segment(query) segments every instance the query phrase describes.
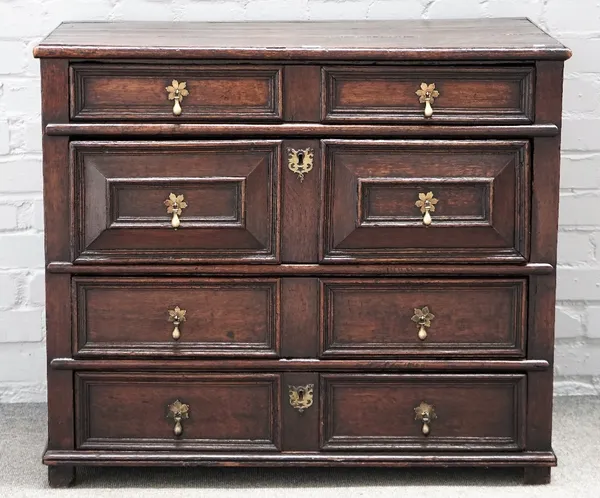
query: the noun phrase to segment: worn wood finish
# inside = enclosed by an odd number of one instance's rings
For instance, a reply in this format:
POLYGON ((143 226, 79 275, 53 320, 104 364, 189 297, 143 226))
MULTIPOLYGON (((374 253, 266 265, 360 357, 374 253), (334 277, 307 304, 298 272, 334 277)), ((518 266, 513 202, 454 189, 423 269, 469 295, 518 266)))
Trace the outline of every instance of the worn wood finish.
POLYGON ((417 66, 395 67, 351 67, 324 67, 322 74, 322 119, 327 122, 369 122, 462 123, 466 122, 515 123, 531 123, 533 119, 533 66, 493 66, 489 67, 457 66, 436 68, 417 66), (430 119, 424 116, 424 106, 415 93, 423 82, 434 85, 439 94, 432 105, 434 111, 430 119))
POLYGON ((278 262, 280 249, 279 234, 279 141, 187 142, 122 142, 88 141, 71 143, 74 198, 73 211, 75 259, 79 262, 146 262, 170 260, 176 262, 213 261, 253 261, 278 262), (187 206, 180 215, 181 225, 177 231, 171 227, 171 217, 164 203, 171 193, 184 196, 187 206))
POLYGON ((276 374, 230 375, 191 374, 185 373, 170 374, 130 373, 126 375, 110 373, 76 373, 77 449, 168 450, 252 450, 275 451, 280 449, 279 391, 280 376, 276 374), (168 417, 170 405, 177 400, 189 406, 189 417, 182 419, 182 435, 174 435, 175 420, 168 417))
POLYGON ((388 278, 379 280, 321 279, 321 332, 320 355, 327 358, 362 357, 474 357, 525 357, 526 283, 525 279, 503 280, 401 280, 388 278), (434 316, 423 340, 418 336, 420 326, 412 320, 416 310, 426 306, 434 316))
POLYGON ((228 136, 245 137, 283 137, 287 136, 318 137, 336 136, 345 137, 433 137, 437 138, 456 137, 464 138, 483 137, 521 137, 554 136, 559 133, 558 126, 551 124, 514 125, 498 126, 492 125, 484 126, 437 125, 433 127, 418 125, 382 125, 298 123, 285 123, 269 125, 259 124, 227 124, 215 123, 207 124, 185 123, 146 123, 142 124, 124 123, 77 123, 60 124, 49 123, 45 128, 47 134, 54 136, 134 136, 155 137, 188 136, 219 137, 228 136))
POLYGON ((277 67, 195 66, 164 65, 84 64, 72 64, 70 68, 70 116, 72 120, 161 121, 279 121, 282 117, 282 69, 277 67), (167 87, 172 81, 185 82, 189 95, 184 97, 181 106, 183 110, 180 116, 173 115, 173 101, 168 99, 167 87))
POLYGON ((149 356, 186 357, 209 356, 278 356, 281 332, 280 326, 281 302, 280 279, 223 279, 93 278, 77 277, 72 280, 73 314, 75 325, 73 356, 82 358, 120 356, 128 357, 149 356), (185 319, 178 327, 181 335, 177 341, 173 337, 174 324, 169 319, 169 311, 176 307, 186 310, 185 319))
POLYGON ((86 59, 110 58, 193 59, 213 60, 218 59, 250 60, 281 59, 296 61, 334 60, 365 62, 377 60, 398 61, 437 61, 441 60, 464 61, 478 61, 543 59, 566 60, 572 52, 526 19, 461 19, 431 20, 327 22, 300 22, 296 21, 225 23, 178 22, 173 24, 161 22, 108 22, 63 23, 35 48, 35 57, 50 57, 86 59))
POLYGON ((45 222, 49 431, 45 456, 50 486, 69 486, 79 465, 256 466, 523 467, 525 483, 547 483, 556 460, 551 444, 554 319, 563 61, 571 52, 526 19, 473 19, 465 20, 239 23, 64 23, 34 50, 41 60, 45 222), (289 169, 290 151, 311 148, 314 167, 302 178, 289 169), (174 78, 187 84, 181 115, 175 116, 165 88, 174 78), (174 434, 175 420, 167 418, 167 406, 178 399, 191 406, 180 435, 174 434), (164 202, 170 194, 184 195, 187 205, 175 230, 164 202), (415 92, 424 81, 439 90, 429 119, 415 92), (437 415, 426 436, 413 408, 422 402, 433 404, 437 415), (290 389, 313 386, 313 403, 301 411, 291 405, 290 389), (428 228, 415 201, 430 190, 438 200, 428 228), (411 315, 426 305, 435 316, 422 339, 411 315), (167 312, 177 306, 187 311, 176 341, 167 312))
POLYGON ((412 375, 326 374, 321 379, 321 411, 322 423, 321 446, 324 450, 387 451, 415 450, 466 451, 512 451, 524 448, 526 377, 522 375, 412 375), (430 423, 430 431, 426 436, 423 432, 423 421, 416 419, 415 410, 423 402, 433 406, 436 416, 430 423))
POLYGON ((528 259, 529 209, 529 147, 526 141, 369 141, 323 140, 322 230, 321 257, 323 262, 374 261, 405 262, 435 261, 486 262, 524 262, 528 259), (420 195, 430 192, 438 199, 430 227, 423 224, 423 213, 415 204, 420 195))
POLYGON ((322 359, 307 358, 289 359, 255 359, 251 360, 233 359, 228 361, 205 359, 198 360, 190 359, 181 360, 175 359, 89 359, 81 360, 69 358, 55 358, 51 363, 51 367, 58 370, 125 371, 145 370, 154 368, 164 371, 179 371, 186 370, 201 371, 230 370, 253 371, 398 371, 414 372, 423 371, 429 372, 444 371, 491 371, 495 372, 510 371, 548 371, 549 363, 544 360, 509 360, 471 359, 467 360, 435 359, 422 360, 418 359, 371 359, 367 360, 357 359, 322 359))

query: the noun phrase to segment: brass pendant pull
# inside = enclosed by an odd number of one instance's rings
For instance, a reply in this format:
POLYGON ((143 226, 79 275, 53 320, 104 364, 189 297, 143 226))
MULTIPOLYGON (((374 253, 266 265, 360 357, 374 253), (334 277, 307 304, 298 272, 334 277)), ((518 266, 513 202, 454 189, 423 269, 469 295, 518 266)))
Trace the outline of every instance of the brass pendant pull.
POLYGON ((303 182, 304 176, 313 169, 313 164, 314 152, 312 148, 295 150, 290 148, 288 151, 288 168, 293 172, 297 174, 301 182, 303 182))
POLYGON ((429 405, 429 404, 425 402, 421 402, 419 406, 414 408, 415 416, 415 420, 420 420, 422 423, 422 432, 425 436, 429 435, 430 431, 430 426, 431 422, 437 418, 433 405, 429 405))
POLYGON ((435 198, 433 192, 429 191, 427 194, 423 193, 418 194, 419 199, 415 202, 415 206, 419 208, 421 212, 424 216, 422 221, 425 226, 429 226, 432 222, 432 218, 430 212, 435 212, 435 206, 438 202, 438 199, 435 198))
POLYGON ((173 113, 175 116, 179 116, 182 112, 181 103, 184 97, 189 95, 189 92, 186 88, 186 82, 179 83, 177 80, 173 80, 171 85, 164 87, 168 93, 168 100, 174 100, 173 113))
POLYGON ((428 306, 424 306, 422 309, 414 308, 414 314, 411 319, 411 320, 417 324, 418 328, 418 338, 423 342, 427 337, 427 333, 426 328, 429 328, 431 325, 431 321, 436 317, 430 311, 428 306))
POLYGON ((182 210, 186 208, 188 205, 184 200, 184 195, 176 195, 170 192, 169 198, 164 201, 164 205, 167 206, 167 213, 172 215, 171 226, 176 230, 180 225, 180 220, 179 216, 182 214, 182 210))
POLYGON ((172 310, 168 310, 169 316, 168 321, 174 323, 174 328, 172 332, 172 338, 176 341, 180 339, 181 333, 179 327, 182 322, 186 321, 186 309, 180 309, 178 305, 172 310))
POLYGON ((433 110, 432 105, 434 101, 439 95, 439 91, 435 89, 435 83, 429 84, 422 82, 419 89, 415 92, 418 97, 419 95, 419 102, 425 104, 424 115, 426 118, 430 118, 433 114, 433 110))
POLYGON ((167 418, 172 418, 175 422, 173 432, 175 436, 181 436, 183 432, 182 420, 189 418, 189 413, 190 409, 189 405, 183 403, 179 400, 176 401, 169 405, 168 404, 168 409, 167 418))
POLYGON ((290 405, 295 409, 302 413, 313 404, 313 392, 314 384, 309 384, 304 386, 288 386, 289 390, 290 405))

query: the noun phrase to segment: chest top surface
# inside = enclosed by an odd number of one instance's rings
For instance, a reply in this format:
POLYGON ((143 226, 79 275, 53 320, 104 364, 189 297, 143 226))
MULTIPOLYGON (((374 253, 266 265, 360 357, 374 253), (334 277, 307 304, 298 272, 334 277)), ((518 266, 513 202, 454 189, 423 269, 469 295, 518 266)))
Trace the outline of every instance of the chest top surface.
POLYGON ((35 48, 35 57, 84 58, 179 58, 184 59, 219 58, 223 59, 348 60, 475 60, 498 59, 506 60, 545 59, 565 60, 571 55, 568 49, 525 18, 499 18, 495 19, 445 20, 359 21, 309 21, 215 23, 193 22, 67 22, 62 24, 35 48))

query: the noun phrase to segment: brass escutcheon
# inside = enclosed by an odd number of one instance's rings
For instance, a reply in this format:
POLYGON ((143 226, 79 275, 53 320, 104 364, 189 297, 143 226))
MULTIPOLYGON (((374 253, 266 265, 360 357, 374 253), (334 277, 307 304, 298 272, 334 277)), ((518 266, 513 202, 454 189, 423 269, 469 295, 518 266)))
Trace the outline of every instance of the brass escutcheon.
POLYGON ((309 384, 304 386, 294 386, 290 385, 288 386, 289 390, 290 405, 295 409, 302 413, 313 404, 313 392, 314 384, 309 384))
POLYGON ((433 110, 432 105, 434 101, 439 95, 439 91, 435 89, 435 83, 428 84, 424 82, 422 82, 419 89, 415 92, 418 97, 419 95, 419 102, 425 104, 424 115, 426 118, 430 118, 433 114, 433 110))
POLYGON ((436 317, 430 311, 428 306, 424 306, 422 309, 414 308, 414 314, 411 319, 412 321, 416 323, 419 328, 418 331, 418 338, 423 341, 427 338, 426 326, 428 329, 431 325, 431 321, 436 317))
POLYGON ((423 193, 422 192, 418 194, 419 199, 415 202, 415 206, 419 208, 424 215, 422 221, 425 226, 429 226, 432 222, 432 218, 430 212, 435 212, 435 206, 438 202, 438 199, 435 198, 433 192, 429 191, 431 192, 423 193))
POLYGON ((180 225, 180 220, 179 216, 182 214, 182 210, 188 207, 188 205, 185 201, 183 195, 175 195, 174 193, 170 193, 168 199, 164 200, 164 205, 167 206, 167 213, 172 215, 171 226, 176 230, 180 225))
POLYGON ((179 116, 182 112, 181 103, 184 97, 189 95, 189 92, 186 88, 186 82, 179 83, 177 80, 173 80, 171 85, 164 87, 168 93, 168 100, 174 100, 173 113, 175 116, 179 116))
POLYGON ((176 342, 181 337, 181 333, 179 327, 182 322, 186 321, 186 309, 181 309, 178 305, 172 310, 168 310, 169 318, 168 316, 168 321, 174 323, 174 328, 172 332, 172 337, 176 342))
POLYGON ((179 400, 175 400, 172 404, 168 405, 168 409, 167 418, 171 418, 175 420, 175 425, 173 431, 175 436, 180 436, 183 432, 182 420, 190 418, 189 417, 190 408, 189 405, 183 403, 179 400))
POLYGON ((297 149, 288 148, 288 166, 291 171, 297 174, 301 182, 303 182, 304 176, 313 169, 313 164, 314 152, 312 148, 295 150, 297 149))
POLYGON ((421 402, 419 406, 414 408, 415 416, 415 420, 420 420, 422 423, 422 432, 425 436, 429 435, 430 431, 430 427, 431 421, 436 420, 437 416, 434 409, 434 406, 429 404, 425 402, 421 402))

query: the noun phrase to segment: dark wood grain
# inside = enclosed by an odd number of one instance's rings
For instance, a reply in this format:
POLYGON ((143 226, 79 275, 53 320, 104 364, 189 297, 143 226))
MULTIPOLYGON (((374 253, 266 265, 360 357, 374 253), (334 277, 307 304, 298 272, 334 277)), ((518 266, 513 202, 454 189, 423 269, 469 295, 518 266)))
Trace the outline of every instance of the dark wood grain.
POLYGON ((183 464, 187 466, 260 467, 396 467, 511 467, 526 466, 531 469, 556 466, 556 456, 551 452, 446 452, 406 452, 400 453, 382 452, 371 452, 362 454, 355 452, 332 452, 328 453, 302 452, 274 454, 266 453, 240 452, 236 453, 226 452, 212 453, 188 452, 157 452, 87 451, 52 451, 45 454, 44 463, 52 465, 57 463, 82 465, 127 466, 172 466, 179 467, 183 464))
POLYGON ((282 117, 282 68, 265 66, 245 68, 237 66, 213 66, 94 64, 74 64, 70 66, 71 82, 70 92, 71 100, 71 120, 177 121, 279 121, 282 117), (185 96, 181 104, 182 112, 180 116, 173 116, 173 101, 168 100, 166 88, 174 80, 185 82, 189 95, 185 96))
POLYGON ((152 273, 163 275, 184 275, 205 276, 225 274, 231 276, 271 275, 306 276, 339 276, 358 277, 367 275, 376 276, 439 276, 443 275, 462 276, 514 276, 552 274, 555 267, 547 263, 530 263, 519 265, 472 265, 450 264, 445 265, 435 264, 406 264, 402 265, 392 264, 370 264, 352 265, 348 264, 330 265, 308 264, 252 265, 208 265, 174 265, 170 264, 154 265, 127 265, 99 266, 77 265, 66 262, 53 262, 48 265, 48 271, 52 273, 84 274, 93 275, 145 275, 152 273))
POLYGON ((285 372, 282 376, 283 383, 282 390, 283 446, 283 452, 304 452, 308 451, 317 452, 319 448, 319 428, 320 424, 319 413, 319 375, 314 372, 285 372), (292 386, 300 387, 313 385, 314 402, 312 406, 301 412, 291 406, 289 392, 292 386))
POLYGON ((462 360, 440 359, 405 359, 401 360, 391 359, 348 360, 340 359, 331 360, 307 359, 255 359, 251 360, 231 359, 227 361, 204 359, 198 360, 188 359, 184 360, 170 359, 104 359, 100 360, 94 359, 79 360, 70 358, 56 358, 51 363, 51 368, 59 370, 114 371, 126 371, 145 370, 154 368, 164 371, 239 371, 396 371, 401 372, 478 371, 509 372, 522 371, 548 371, 549 363, 544 360, 508 360, 476 359, 462 360))
POLYGON ((161 22, 72 22, 62 24, 35 48, 35 57, 113 58, 192 59, 278 59, 302 61, 327 60, 388 60, 392 61, 413 60, 464 60, 567 59, 572 53, 528 20, 529 19, 459 19, 433 20, 305 22, 292 21, 227 23, 161 22))
POLYGON ((511 125, 502 126, 488 125, 479 126, 441 125, 428 126, 416 125, 338 124, 300 123, 287 123, 269 125, 257 124, 243 124, 233 123, 229 124, 213 123, 209 124, 191 123, 77 123, 63 124, 49 123, 46 127, 46 134, 54 136, 95 136, 137 136, 154 137, 187 136, 192 137, 199 136, 212 137, 237 136, 242 138, 257 137, 275 137, 279 138, 287 136, 314 137, 338 136, 343 137, 397 137, 401 138, 412 137, 434 137, 438 138, 453 137, 467 138, 476 137, 519 137, 556 136, 560 130, 553 124, 511 125))
POLYGON ((450 68, 413 66, 392 67, 352 67, 324 67, 322 74, 322 119, 326 122, 357 122, 442 123, 531 123, 533 119, 533 66, 493 66, 489 67, 455 66, 450 68), (420 103, 416 92, 423 82, 434 85, 439 94, 432 105, 434 112, 430 118, 424 117, 424 104, 420 103))
POLYGON ((516 450, 524 447, 524 430, 526 379, 524 375, 449 375, 445 376, 375 375, 361 374, 357 375, 327 374, 321 379, 321 392, 323 399, 321 405, 322 426, 321 445, 324 450, 386 451, 423 450, 516 450), (430 432, 427 436, 422 433, 422 422, 415 419, 415 408, 423 402, 433 406, 437 417, 430 424, 430 432))
POLYGON ((321 279, 321 356, 329 358, 370 357, 479 357, 523 357, 526 333, 526 283, 524 279, 514 280, 434 280, 401 280, 388 278, 379 280, 321 279), (411 320, 417 307, 420 311, 425 305, 434 316, 424 341, 418 337, 419 325, 411 320))
POLYGON ((174 262, 196 261, 251 260, 277 262, 279 258, 279 141, 189 142, 120 142, 88 141, 71 143, 74 190, 78 199, 77 206, 73 205, 75 232, 74 246, 77 260, 92 262, 148 262, 169 259, 174 262), (163 203, 171 193, 184 196, 187 206, 180 216, 181 226, 177 231, 171 227, 171 217, 163 203))
POLYGON ((281 356, 285 358, 315 358, 318 354, 318 294, 319 288, 317 278, 284 278, 282 282, 281 290, 282 296, 281 329, 286 332, 282 334, 281 351, 281 356))
POLYGON ((76 373, 77 447, 81 449, 166 450, 251 450, 274 451, 280 449, 279 392, 279 374, 226 375, 172 374, 130 373, 126 375, 111 373, 82 373, 76 373), (174 434, 174 420, 167 417, 170 405, 177 400, 189 406, 189 418, 182 420, 183 433, 179 436, 174 434))
POLYGON ((186 357, 208 356, 217 357, 278 356, 280 340, 280 281, 276 279, 228 279, 86 278, 79 277, 72 280, 73 312, 76 322, 73 353, 76 358, 117 356, 130 358, 139 356, 186 357), (176 341, 172 336, 174 325, 169 320, 169 312, 177 306, 186 311, 185 320, 179 327, 181 337, 176 341))
POLYGON ((529 143, 522 141, 443 141, 323 140, 322 230, 321 255, 322 262, 374 261, 401 262, 441 261, 480 262, 524 262, 528 259, 529 189, 529 143), (423 215, 415 203, 420 195, 431 191, 438 200, 430 227, 423 224, 423 215))
POLYGON ((51 488, 64 488, 70 486, 75 479, 75 466, 69 465, 59 464, 61 465, 50 465, 48 468, 48 483, 51 488))

